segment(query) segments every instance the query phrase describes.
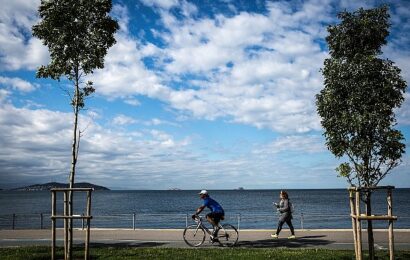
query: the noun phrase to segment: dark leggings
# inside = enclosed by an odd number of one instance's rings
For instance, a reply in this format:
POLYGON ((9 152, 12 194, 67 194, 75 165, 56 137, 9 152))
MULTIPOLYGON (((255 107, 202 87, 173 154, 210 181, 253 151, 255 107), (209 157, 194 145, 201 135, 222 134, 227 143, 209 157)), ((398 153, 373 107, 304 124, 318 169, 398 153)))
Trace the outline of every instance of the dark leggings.
POLYGON ((279 234, 282 229, 283 224, 286 222, 286 223, 289 227, 292 235, 294 235, 294 228, 292 224, 291 218, 290 217, 283 220, 279 220, 277 229, 276 234, 279 235, 279 234))

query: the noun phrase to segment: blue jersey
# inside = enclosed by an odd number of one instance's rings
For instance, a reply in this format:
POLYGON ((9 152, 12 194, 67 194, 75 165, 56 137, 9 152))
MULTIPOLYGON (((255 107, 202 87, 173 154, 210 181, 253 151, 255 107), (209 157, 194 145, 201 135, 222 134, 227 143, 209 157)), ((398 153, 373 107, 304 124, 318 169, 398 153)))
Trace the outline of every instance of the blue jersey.
POLYGON ((216 213, 220 213, 224 214, 224 211, 221 205, 217 202, 211 198, 210 197, 206 197, 204 200, 204 204, 203 205, 207 207, 212 211, 210 212, 216 213))

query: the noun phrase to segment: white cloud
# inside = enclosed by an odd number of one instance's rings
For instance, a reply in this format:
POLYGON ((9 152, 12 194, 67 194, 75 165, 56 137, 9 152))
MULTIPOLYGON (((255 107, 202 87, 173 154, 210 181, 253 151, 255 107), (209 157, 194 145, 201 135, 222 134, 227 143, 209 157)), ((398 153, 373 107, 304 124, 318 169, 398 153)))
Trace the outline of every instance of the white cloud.
MULTIPOLYGON (((212 120, 221 117, 229 117, 231 121, 282 132, 290 131, 301 132, 320 129, 314 103, 314 95, 321 89, 321 77, 319 70, 326 55, 315 41, 320 35, 321 22, 326 19, 327 11, 324 6, 314 7, 306 3, 297 11, 292 11, 291 6, 270 4, 268 15, 244 13, 229 17, 218 14, 214 20, 207 18, 196 20, 188 16, 184 19, 178 20, 170 13, 163 9, 160 13, 163 23, 170 33, 157 32, 157 36, 167 42, 167 47, 161 49, 152 43, 143 44, 124 33, 118 34, 117 45, 110 49, 106 61, 105 69, 94 74, 93 79, 100 87, 98 92, 110 97, 123 97, 127 95, 140 94, 168 103, 172 108, 185 114, 212 120), (148 56, 154 58, 155 68, 163 67, 166 71, 156 71, 145 66, 141 59, 148 56), (193 88, 177 89, 171 87, 171 83, 185 82, 193 88), (181 79, 188 73, 203 79, 181 79), (309 29, 312 33, 305 32, 304 28, 309 29)), ((158 6, 156 2, 147 5, 158 6)))
POLYGON ((123 115, 117 115, 113 120, 113 124, 116 125, 122 126, 127 125, 133 124, 137 122, 134 118, 123 115))
POLYGON ((0 85, 3 85, 12 89, 14 89, 23 92, 28 92, 32 91, 36 89, 36 86, 29 82, 21 79, 19 78, 14 78, 4 77, 0 76, 0 85))
POLYGON ((139 106, 142 104, 136 99, 126 99, 123 101, 127 104, 128 104, 132 106, 139 106))
POLYGON ((8 98, 10 94, 10 91, 9 91, 5 89, 0 89, 0 105, 6 102, 7 102, 8 98))
POLYGON ((148 121, 144 122, 144 125, 148 126, 152 126, 167 125, 177 127, 179 127, 179 125, 173 122, 167 121, 168 120, 163 120, 156 118, 154 118, 148 121))
MULTIPOLYGON (((234 188, 244 185, 248 188, 267 188, 266 184, 291 187, 307 176, 305 185, 314 186, 314 176, 328 175, 330 170, 334 169, 335 161, 327 159, 322 160, 320 154, 333 158, 325 149, 322 138, 317 135, 302 136, 298 135, 280 137, 265 144, 249 144, 252 150, 238 153, 235 147, 229 147, 235 152, 223 157, 210 159, 214 155, 198 151, 198 147, 189 136, 178 138, 167 132, 155 129, 147 129, 146 135, 138 132, 130 132, 101 126, 94 121, 86 130, 82 138, 77 172, 76 181, 87 181, 114 188, 143 189, 167 189, 171 187, 198 189, 192 179, 210 188, 234 188), (224 180, 219 182, 210 182, 210 180, 224 180)), ((41 109, 35 110, 20 108, 5 104, 0 106, 0 142, 2 146, 0 153, 0 182, 5 188, 18 182, 31 183, 39 183, 53 180, 66 182, 69 173, 72 126, 72 114, 41 109)), ((90 119, 82 116, 80 129, 90 119)), ((344 180, 335 180, 339 188, 344 185, 344 180)), ((210 149, 218 148, 209 143, 210 149)), ((408 158, 404 160, 408 163, 408 158)))
POLYGON ((148 6, 153 6, 165 9, 169 9, 175 6, 178 6, 179 2, 179 0, 142 0, 143 3, 148 6))
MULTIPOLYGON (((158 8, 163 23, 170 32, 157 32, 156 37, 162 38, 166 43, 166 47, 160 47, 150 42, 141 43, 128 32, 130 19, 127 7, 120 5, 114 5, 113 12, 121 24, 121 30, 117 35, 117 44, 109 50, 104 70, 98 71, 90 77, 98 84, 98 92, 111 99, 122 97, 128 104, 140 105, 126 97, 133 95, 144 95, 167 103, 174 109, 186 115, 213 120, 220 117, 228 117, 233 121, 281 132, 303 132, 320 129, 314 106, 314 96, 322 87, 322 79, 319 70, 326 55, 319 43, 325 35, 325 24, 336 21, 330 1, 308 1, 301 3, 267 2, 267 14, 259 14, 243 12, 229 17, 217 13, 214 19, 208 18, 195 19, 191 16, 198 11, 196 6, 186 1, 143 1, 146 6, 158 8), (192 72, 193 78, 187 80, 188 89, 174 89, 170 83, 187 82, 182 77, 192 72), (169 11, 172 7, 183 11, 184 19, 178 18, 169 11), (153 58, 154 68, 147 67, 142 60, 147 57, 153 58), (162 67, 165 71, 155 70, 162 67), (198 75, 201 79, 195 80, 198 75)), ((14 1, 0 12, 0 17, 3 23, 0 27, 0 35, 3 69, 33 68, 46 62, 48 52, 39 41, 30 37, 31 26, 37 21, 36 12, 39 1, 14 1)), ((401 40, 394 37, 386 52, 403 69, 404 76, 408 80, 408 53, 400 48, 404 35, 401 40)), ((407 7, 398 5, 392 21, 403 23, 397 15, 409 13, 407 7)), ((344 1, 339 4, 344 8, 353 8, 351 1, 344 1)))
POLYGON ((274 140, 270 143, 263 146, 259 147, 252 152, 258 154, 265 156, 270 156, 273 154, 277 154, 285 152, 313 153, 319 153, 326 152, 327 150, 322 137, 318 135, 294 135, 288 136, 280 137, 274 140))
POLYGON ((48 49, 37 39, 31 37, 31 28, 38 20, 37 14, 37 9, 40 3, 38 0, 34 1, 17 0, 0 3, 2 7, 0 13, 0 69, 5 70, 11 70, 28 69, 33 70, 39 66, 47 63, 49 59, 48 49))
POLYGON ((127 96, 135 94, 142 94, 151 97, 161 98, 163 96, 167 96, 169 91, 167 88, 161 85, 160 80, 156 74, 146 69, 144 64, 141 60, 143 57, 139 51, 140 46, 139 43, 126 35, 119 33, 116 38, 118 43, 110 49, 105 59, 105 68, 102 70, 97 70, 94 74, 90 75, 90 79, 95 82, 98 87, 98 92, 110 98, 122 97, 128 99, 127 96))
MULTIPOLYGON (((66 180, 70 163, 70 155, 72 131, 72 113, 55 112, 43 109, 33 110, 22 108, 17 108, 11 105, 5 104, 0 106, 0 142, 2 146, 0 153, 0 180, 3 185, 11 181, 28 180, 33 182, 50 181, 50 179, 66 180)), ((187 168, 189 159, 183 157, 194 157, 182 149, 189 144, 188 139, 177 140, 166 132, 155 130, 150 131, 151 138, 141 140, 142 134, 135 132, 128 132, 102 127, 94 122, 84 131, 81 143, 77 178, 100 183, 106 180, 114 178, 113 171, 123 180, 128 178, 132 180, 137 176, 149 177, 154 171, 161 175, 168 171, 177 172, 182 168, 187 168), (165 157, 172 161, 162 161, 165 157), (182 161, 182 166, 178 163, 182 161)), ((80 128, 84 127, 91 119, 81 115, 80 128)), ((111 181, 104 184, 110 186, 111 181)), ((117 185, 125 185, 118 181, 117 185)), ((141 181, 137 179, 133 183, 141 181)))
POLYGON ((398 124, 403 125, 410 125, 410 90, 407 90, 407 92, 404 96, 405 100, 400 108, 396 111, 396 116, 398 124))

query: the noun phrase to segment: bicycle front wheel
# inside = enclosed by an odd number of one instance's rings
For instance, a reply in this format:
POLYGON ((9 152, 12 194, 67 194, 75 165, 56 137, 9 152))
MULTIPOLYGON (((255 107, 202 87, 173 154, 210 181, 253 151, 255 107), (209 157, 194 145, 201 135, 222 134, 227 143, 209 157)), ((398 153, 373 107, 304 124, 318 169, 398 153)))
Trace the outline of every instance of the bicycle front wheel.
POLYGON ((205 230, 201 227, 197 225, 191 225, 187 227, 186 227, 183 233, 183 238, 187 245, 194 247, 197 247, 203 244, 205 240, 205 230))
POLYGON ((233 226, 229 224, 224 224, 226 225, 222 225, 222 227, 218 232, 218 240, 221 246, 230 247, 236 246, 239 236, 237 229, 233 226))

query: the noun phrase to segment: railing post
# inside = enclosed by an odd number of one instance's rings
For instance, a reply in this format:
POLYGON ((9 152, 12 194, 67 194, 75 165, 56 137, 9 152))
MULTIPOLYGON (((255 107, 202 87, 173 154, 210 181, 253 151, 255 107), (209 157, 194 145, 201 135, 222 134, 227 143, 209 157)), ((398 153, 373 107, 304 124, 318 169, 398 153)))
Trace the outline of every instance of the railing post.
MULTIPOLYGON (((85 224, 85 219, 84 218, 80 219, 82 220, 82 230, 84 230, 85 224)), ((82 215, 83 218, 85 216, 83 212, 82 215)))
POLYGON ((14 212, 12 215, 12 230, 16 229, 15 228, 15 220, 16 216, 14 212))
POLYGON ((136 225, 135 227, 136 223, 136 215, 137 214, 133 213, 133 230, 137 229, 136 228, 136 225))
POLYGON ((301 213, 301 221, 300 219, 301 223, 301 229, 304 230, 304 215, 302 211, 301 213))
POLYGON ((186 227, 188 227, 188 212, 185 217, 186 227))
POLYGON ((239 232, 240 228, 241 216, 240 212, 238 215, 237 213, 237 223, 238 223, 237 227, 239 227, 237 229, 239 232))
POLYGON ((86 205, 87 210, 86 214, 87 218, 87 226, 85 242, 85 252, 84 257, 86 260, 90 259, 89 253, 90 235, 90 224, 91 218, 90 220, 91 214, 91 196, 93 189, 89 189, 87 192, 87 207, 86 205))
POLYGON ((52 190, 51 192, 52 196, 52 203, 51 201, 52 207, 51 215, 52 225, 51 232, 52 232, 51 236, 52 235, 51 241, 52 239, 51 248, 51 259, 53 260, 55 259, 56 241, 56 217, 55 219, 56 211, 56 192, 52 190))
POLYGON ((43 229, 43 213, 40 213, 40 229, 43 229))
MULTIPOLYGON (((393 220, 390 219, 388 223, 389 223, 388 233, 389 237, 389 244, 390 260, 395 259, 394 254, 394 241, 393 220)), ((392 195, 392 190, 388 188, 387 195, 388 212, 388 216, 391 217, 393 216, 393 207, 392 202, 393 204, 392 195)))

